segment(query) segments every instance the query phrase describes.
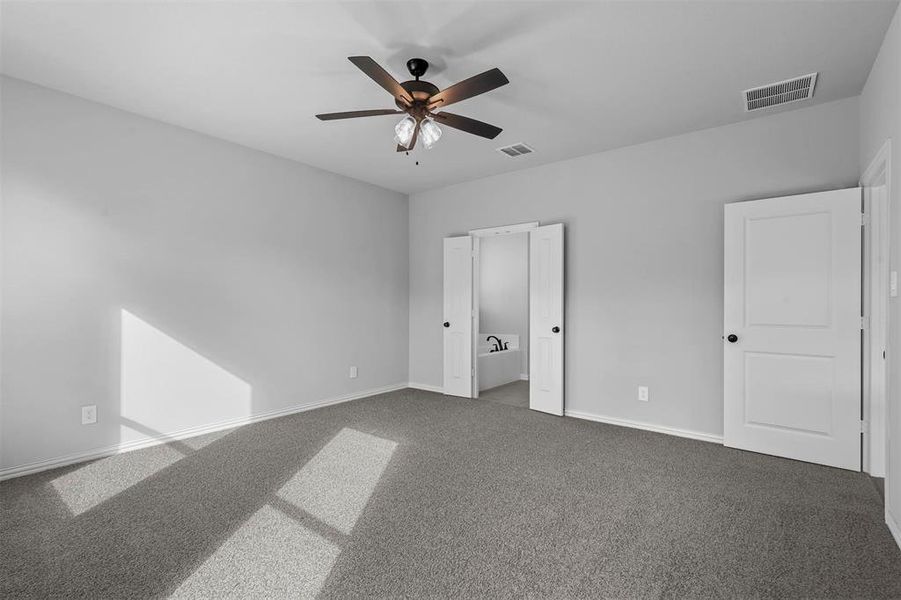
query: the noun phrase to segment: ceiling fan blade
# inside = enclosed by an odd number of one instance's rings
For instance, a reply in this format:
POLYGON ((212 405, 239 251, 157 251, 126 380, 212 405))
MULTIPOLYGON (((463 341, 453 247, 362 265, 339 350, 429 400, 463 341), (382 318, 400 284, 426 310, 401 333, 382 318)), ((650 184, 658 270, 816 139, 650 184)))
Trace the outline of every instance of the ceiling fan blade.
POLYGON ((409 147, 405 147, 399 144, 397 145, 396 152, 405 152, 413 150, 417 140, 419 134, 420 128, 420 122, 417 123, 412 136, 409 147))
POLYGON ((407 104, 411 104, 413 100, 412 96, 386 71, 370 57, 366 56, 353 56, 348 58, 351 62, 372 79, 396 98, 404 100, 407 104))
POLYGON ((445 89, 430 97, 428 101, 428 109, 441 108, 492 90, 507 84, 509 80, 497 67, 490 70, 461 81, 445 89))
POLYGON ((498 134, 502 132, 501 128, 473 119, 460 115, 444 112, 439 112, 432 115, 434 119, 444 125, 472 134, 489 139, 494 139, 498 134))
POLYGON ((315 115, 318 119, 326 121, 328 120, 347 119, 352 118, 374 116, 394 114, 403 114, 403 111, 387 109, 377 109, 375 110, 354 111, 331 113, 319 114, 315 115))

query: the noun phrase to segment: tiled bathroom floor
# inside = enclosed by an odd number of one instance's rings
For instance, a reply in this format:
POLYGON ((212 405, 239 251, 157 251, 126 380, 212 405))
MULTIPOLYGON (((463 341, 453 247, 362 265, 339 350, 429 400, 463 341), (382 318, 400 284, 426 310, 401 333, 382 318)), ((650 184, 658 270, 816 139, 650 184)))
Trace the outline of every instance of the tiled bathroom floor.
POLYGON ((517 381, 506 384, 479 392, 479 399, 503 404, 516 407, 529 408, 529 381, 517 381))

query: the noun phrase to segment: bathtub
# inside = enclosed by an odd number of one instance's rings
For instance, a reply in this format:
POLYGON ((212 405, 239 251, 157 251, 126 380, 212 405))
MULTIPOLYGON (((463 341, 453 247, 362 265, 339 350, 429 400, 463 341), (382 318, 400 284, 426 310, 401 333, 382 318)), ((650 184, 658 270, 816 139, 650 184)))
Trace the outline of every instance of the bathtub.
POLYGON ((519 346, 519 336, 514 334, 480 333, 478 338, 479 342, 477 355, 478 369, 478 386, 480 391, 496 387, 508 383, 520 380, 520 375, 522 364, 521 352, 519 346), (502 341, 501 347, 507 346, 504 350, 492 351, 495 340, 488 342, 486 338, 493 335, 502 341))

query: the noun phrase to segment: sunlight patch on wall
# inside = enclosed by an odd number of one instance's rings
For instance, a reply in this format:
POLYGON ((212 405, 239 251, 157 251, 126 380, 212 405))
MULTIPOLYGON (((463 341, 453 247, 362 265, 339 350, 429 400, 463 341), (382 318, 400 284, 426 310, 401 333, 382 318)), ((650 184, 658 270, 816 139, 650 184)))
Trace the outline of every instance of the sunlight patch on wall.
POLYGON ((251 414, 251 386, 215 363, 124 309, 121 314, 121 416, 134 423, 121 429, 121 440, 128 441, 167 434, 190 428, 243 418, 251 414))
POLYGON ((79 515, 124 491, 157 472, 177 462, 183 455, 171 446, 157 446, 140 452, 120 454, 92 462, 49 482, 61 499, 75 516, 79 515))
POLYGON ((391 458, 398 443, 351 429, 344 428, 277 492, 277 496, 292 504, 343 534, 349 534, 355 525, 391 458))
POLYGON ((204 446, 229 434, 231 430, 216 432, 181 440, 173 440, 169 435, 189 429, 247 417, 251 410, 251 388, 249 384, 124 309, 121 313, 121 391, 119 415, 107 415, 100 418, 119 422, 120 445, 149 439, 165 441, 169 443, 135 453, 124 453, 89 463, 49 482, 74 515, 78 515, 113 497, 204 446))
POLYGON ((171 597, 177 598, 314 598, 325 582, 340 552, 341 548, 270 505, 265 505, 255 513, 194 572, 179 587, 171 597))

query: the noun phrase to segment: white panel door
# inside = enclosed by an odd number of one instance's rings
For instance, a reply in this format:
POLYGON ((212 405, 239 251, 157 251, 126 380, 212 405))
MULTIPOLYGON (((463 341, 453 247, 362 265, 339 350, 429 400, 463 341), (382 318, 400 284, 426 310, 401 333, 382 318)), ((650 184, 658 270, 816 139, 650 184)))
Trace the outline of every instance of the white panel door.
POLYGON ((724 442, 726 446, 855 470, 860 470, 861 350, 860 334, 861 294, 861 192, 857 188, 731 204, 725 206, 724 367, 724 442))
POLYGON ((472 236, 444 238, 444 314, 443 331, 444 359, 444 394, 466 397, 473 397, 473 256, 472 236))
POLYGON ((536 228, 530 232, 530 324, 529 371, 530 393, 530 409, 562 416, 564 407, 564 324, 563 320, 564 300, 563 295, 564 291, 563 224, 555 224, 536 228))

